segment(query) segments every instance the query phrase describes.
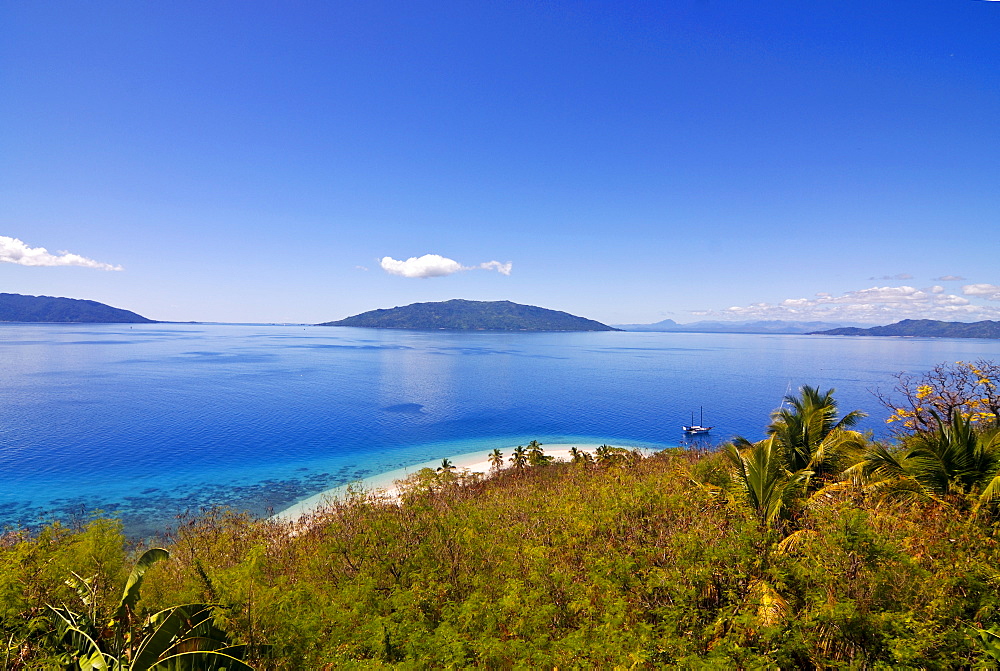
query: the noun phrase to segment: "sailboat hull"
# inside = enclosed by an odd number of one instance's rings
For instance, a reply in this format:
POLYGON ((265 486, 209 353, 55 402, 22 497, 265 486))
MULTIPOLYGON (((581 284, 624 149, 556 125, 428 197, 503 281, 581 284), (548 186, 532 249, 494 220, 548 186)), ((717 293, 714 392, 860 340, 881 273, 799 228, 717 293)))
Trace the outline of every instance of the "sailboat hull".
POLYGON ((703 426, 704 415, 703 406, 700 410, 700 414, 701 424, 697 425, 693 424, 693 412, 691 417, 692 421, 691 425, 682 426, 682 429, 685 433, 693 435, 708 433, 714 427, 709 427, 703 426))

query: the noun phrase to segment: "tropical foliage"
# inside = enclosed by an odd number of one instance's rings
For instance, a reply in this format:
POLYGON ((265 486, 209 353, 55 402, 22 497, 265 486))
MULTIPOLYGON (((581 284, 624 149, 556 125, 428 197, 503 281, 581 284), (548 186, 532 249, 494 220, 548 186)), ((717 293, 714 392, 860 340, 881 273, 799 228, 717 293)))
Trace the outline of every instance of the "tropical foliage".
POLYGON ((503 467, 504 461, 504 457, 502 451, 496 447, 490 454, 488 458, 492 470, 499 470, 503 467))
POLYGON ((794 472, 809 471, 821 477, 838 472, 866 442, 862 435, 850 430, 866 413, 854 410, 839 418, 837 403, 833 396, 835 390, 831 389, 823 392, 807 385, 802 387, 798 396, 792 395, 786 396, 784 400, 788 407, 781 406, 772 416, 772 422, 766 430, 780 447, 787 469, 794 472))
POLYGON ((890 490, 894 487, 897 492, 917 491, 928 497, 944 500, 965 509, 989 509, 1000 497, 1000 427, 994 426, 980 430, 956 407, 949 422, 935 417, 935 430, 916 433, 904 440, 899 449, 893 451, 882 445, 873 445, 855 468, 867 484, 890 490))
POLYGON ((523 446, 519 445, 512 451, 512 455, 510 459, 511 464, 515 469, 522 470, 528 465, 528 452, 523 446))
POLYGON ((781 447, 773 436, 758 443, 747 446, 742 450, 735 444, 727 444, 723 450, 734 468, 735 493, 749 506, 758 522, 765 526, 775 524, 778 520, 789 518, 797 497, 801 495, 812 472, 807 470, 789 471, 786 467, 781 447))
POLYGON ((900 373, 896 376, 896 384, 890 392, 876 391, 876 397, 892 414, 889 419, 901 434, 934 430, 942 422, 946 424, 958 413, 964 420, 983 426, 1000 426, 1000 364, 985 359, 974 362, 961 362, 940 364, 922 374, 900 373))
MULTIPOLYGON (((594 460, 598 466, 631 465, 637 462, 642 457, 639 452, 620 447, 603 444, 596 449, 594 460)), ((583 462, 588 462, 587 457, 583 457, 583 462)))
POLYGON ((111 602, 111 584, 124 571, 124 544, 119 525, 101 519, 74 533, 56 525, 45 528, 35 539, 18 532, 9 532, 0 539, 3 581, 0 588, 4 613, 0 619, 6 638, 3 669, 68 669, 122 671, 250 670, 242 659, 247 647, 232 645, 229 635, 213 621, 221 614, 217 605, 203 604, 176 605, 143 615, 138 605, 144 576, 153 565, 168 558, 168 551, 159 547, 144 551, 135 563, 116 602, 111 602), (70 562, 90 574, 85 577, 78 571, 67 570, 65 580, 59 581, 56 574, 70 562))
MULTIPOLYGON (((994 511, 999 446, 994 431, 960 413, 894 443, 871 443, 839 415, 831 393, 804 389, 769 421, 763 442, 738 441, 714 451, 665 450, 645 457, 631 450, 602 445, 589 463, 578 449, 571 462, 529 466, 529 450, 519 446, 520 468, 497 469, 489 479, 429 468, 410 476, 399 503, 362 492, 322 510, 303 528, 216 510, 182 522, 165 543, 171 558, 146 565, 141 600, 127 599, 132 646, 149 634, 157 613, 170 613, 177 603, 216 604, 208 637, 245 644, 246 661, 261 669, 409 668, 993 668, 1000 653, 999 523, 994 511)), ((45 604, 80 615, 74 622, 110 622, 114 617, 92 614, 87 603, 115 603, 115 589, 129 574, 129 547, 115 523, 99 519, 75 532, 53 525, 34 534, 13 531, 0 538, 0 630, 6 643, 4 664, 10 669, 64 669, 65 627, 45 604)), ((200 627, 210 621, 196 612, 186 610, 181 618, 200 627)))
POLYGON ((532 466, 544 466, 553 462, 555 458, 550 455, 545 455, 541 445, 537 440, 533 440, 527 445, 528 455, 528 464, 532 466))
MULTIPOLYGON (((768 438, 759 444, 761 453, 766 452, 780 464, 779 468, 789 474, 798 474, 797 479, 802 480, 805 486, 810 487, 814 476, 823 479, 837 474, 856 459, 857 455, 867 442, 865 436, 849 429, 866 415, 859 411, 852 411, 840 418, 833 388, 824 392, 809 386, 802 386, 799 395, 785 396, 781 407, 772 414, 771 423, 767 428, 768 438)), ((737 438, 733 443, 743 449, 753 446, 747 439, 737 438)))

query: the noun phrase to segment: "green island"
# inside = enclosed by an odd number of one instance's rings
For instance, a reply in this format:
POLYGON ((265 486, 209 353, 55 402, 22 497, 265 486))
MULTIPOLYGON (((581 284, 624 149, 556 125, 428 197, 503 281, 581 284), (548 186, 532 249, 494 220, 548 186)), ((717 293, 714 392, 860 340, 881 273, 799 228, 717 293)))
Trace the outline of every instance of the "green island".
POLYGON ((188 518, 155 543, 126 539, 119 521, 102 517, 71 527, 53 524, 35 531, 9 529, 0 538, 0 629, 5 669, 212 669, 457 668, 995 668, 1000 658, 1000 364, 979 361, 943 364, 921 375, 900 374, 891 393, 878 397, 892 412, 893 439, 878 441, 853 429, 862 413, 840 411, 832 391, 804 386, 771 415, 763 441, 735 440, 708 450, 670 449, 650 454, 607 446, 555 462, 538 442, 489 456, 496 469, 488 478, 457 471, 448 459, 403 481, 394 500, 359 490, 293 524, 219 509, 188 518))
POLYGON ((0 322, 71 323, 155 323, 155 322, 131 311, 112 307, 95 301, 57 297, 24 295, 18 294, 0 293, 0 322))
POLYGON ((923 319, 906 319, 889 325, 866 328, 848 327, 812 332, 811 335, 874 336, 964 338, 1000 339, 1000 322, 988 320, 968 323, 964 322, 953 322, 923 319))
POLYGON ((525 331, 612 331, 619 330, 596 321, 572 315, 568 313, 539 307, 519 304, 508 301, 477 301, 455 299, 447 301, 418 303, 389 309, 379 309, 359 314, 341 320, 318 324, 322 326, 337 326, 425 330, 432 329, 454 330, 525 331))

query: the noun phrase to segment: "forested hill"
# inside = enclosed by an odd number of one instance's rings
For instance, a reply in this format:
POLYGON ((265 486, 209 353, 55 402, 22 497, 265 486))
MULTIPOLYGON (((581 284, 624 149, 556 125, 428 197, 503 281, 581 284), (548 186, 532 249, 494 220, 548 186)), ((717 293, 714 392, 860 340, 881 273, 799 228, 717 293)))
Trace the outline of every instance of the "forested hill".
POLYGON ((475 301, 457 299, 441 302, 417 303, 401 307, 374 310, 340 320, 319 324, 323 326, 339 326, 404 329, 520 331, 611 331, 618 330, 602 323, 563 312, 505 301, 475 301))
POLYGON ((63 323, 156 323, 131 311, 115 308, 95 301, 55 297, 0 293, 0 322, 40 322, 63 323))
POLYGON ((950 322, 934 320, 903 320, 894 324, 869 328, 840 328, 816 332, 812 334, 825 335, 877 336, 901 336, 924 337, 1000 339, 1000 322, 987 320, 969 323, 961 322, 950 322))

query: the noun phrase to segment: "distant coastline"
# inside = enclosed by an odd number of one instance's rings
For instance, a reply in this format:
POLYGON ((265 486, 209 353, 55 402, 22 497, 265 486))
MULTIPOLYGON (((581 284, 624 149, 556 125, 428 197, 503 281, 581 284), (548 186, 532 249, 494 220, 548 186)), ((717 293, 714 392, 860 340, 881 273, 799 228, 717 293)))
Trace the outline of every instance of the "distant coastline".
POLYGON ((987 320, 975 322, 951 322, 923 319, 925 320, 903 320, 889 325, 866 328, 847 327, 813 332, 809 335, 856 336, 903 337, 953 338, 1000 339, 1000 322, 987 320))
POLYGON ((774 334, 804 334, 821 330, 852 326, 858 324, 810 321, 757 320, 753 321, 702 321, 680 324, 670 318, 659 322, 648 324, 622 324, 614 325, 619 329, 632 332, 706 333, 774 334))
POLYGON ((79 324, 116 323, 144 324, 157 322, 130 311, 109 306, 95 301, 57 297, 0 293, 0 322, 11 323, 75 323, 79 324))

